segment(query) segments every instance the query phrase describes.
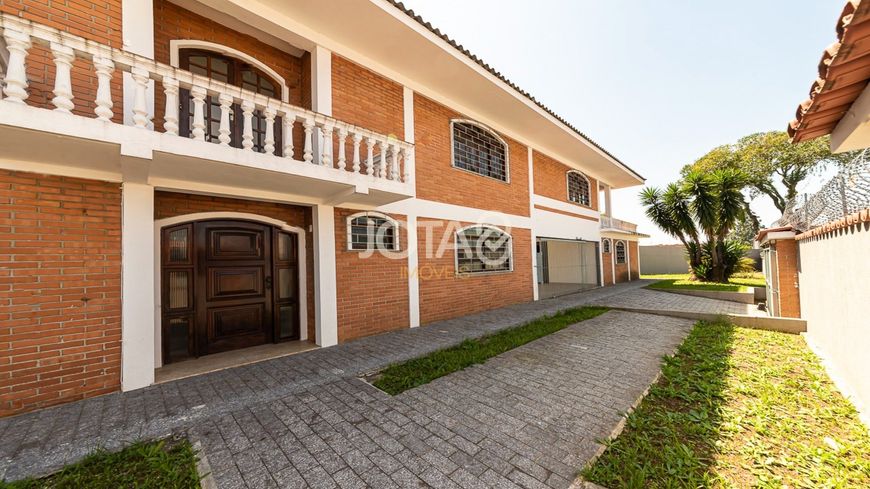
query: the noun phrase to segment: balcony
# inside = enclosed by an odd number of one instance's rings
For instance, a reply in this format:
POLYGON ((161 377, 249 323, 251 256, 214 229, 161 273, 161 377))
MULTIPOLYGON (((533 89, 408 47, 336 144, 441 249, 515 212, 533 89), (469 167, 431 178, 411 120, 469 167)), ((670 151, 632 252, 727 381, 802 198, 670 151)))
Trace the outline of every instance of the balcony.
POLYGON ((262 196, 275 195, 285 199, 296 197, 303 203, 382 205, 414 196, 414 145, 315 112, 54 29, 0 13, 0 26, 9 54, 0 106, 0 159, 35 171, 64 168, 70 175, 118 180, 143 180, 159 188, 181 188, 192 181, 205 190, 229 187, 255 190, 262 196), (49 109, 28 104, 29 89, 26 64, 36 47, 53 61, 54 69, 47 69, 53 95, 49 109), (179 136, 180 96, 190 96, 190 137, 179 136), (220 123, 205 120, 206 104, 210 100, 220 101, 220 123), (125 77, 123 118, 112 104, 125 77), (241 137, 232 132, 231 117, 241 115, 241 137), (87 93, 73 93, 73 88, 90 83, 96 87, 87 93), (151 121, 150 107, 166 107, 151 121), (255 144, 257 118, 265 124, 255 144), (206 124, 212 124, 208 131, 219 136, 207 142, 206 124), (86 81, 79 80, 83 66, 87 68, 86 81))
POLYGON ((619 232, 631 234, 638 234, 636 224, 625 221, 608 216, 602 215, 600 218, 600 226, 601 230, 615 232, 619 232))

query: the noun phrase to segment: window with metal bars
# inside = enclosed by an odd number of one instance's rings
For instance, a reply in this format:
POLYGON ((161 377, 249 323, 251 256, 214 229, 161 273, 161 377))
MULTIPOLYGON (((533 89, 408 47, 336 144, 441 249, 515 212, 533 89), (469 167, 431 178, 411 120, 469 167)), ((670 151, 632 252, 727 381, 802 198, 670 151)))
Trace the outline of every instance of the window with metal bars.
POLYGON ((372 250, 389 251, 399 251, 398 222, 382 214, 369 212, 348 217, 348 249, 356 251, 372 250))
POLYGON ((603 239, 602 242, 602 252, 605 253, 610 253, 611 251, 611 243, 610 239, 603 239))
POLYGON ((466 121, 452 121, 453 166, 465 170, 502 181, 508 181, 508 153, 507 144, 494 132, 478 124, 466 121))
POLYGON ((580 172, 571 170, 567 174, 568 200, 586 206, 590 206, 590 183, 587 177, 580 172))
POLYGON ((461 230, 456 233, 456 261, 457 273, 476 273, 512 271, 512 243, 511 236, 500 229, 488 226, 473 226, 461 230))
POLYGON ((621 241, 617 241, 615 246, 616 250, 616 264, 626 264, 626 246, 625 242, 621 241))

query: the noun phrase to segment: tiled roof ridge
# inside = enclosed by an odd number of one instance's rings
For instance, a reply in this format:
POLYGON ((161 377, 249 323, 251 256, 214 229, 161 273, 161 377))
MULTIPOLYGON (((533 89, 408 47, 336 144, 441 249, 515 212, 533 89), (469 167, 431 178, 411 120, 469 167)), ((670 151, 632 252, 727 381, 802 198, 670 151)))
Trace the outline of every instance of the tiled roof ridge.
POLYGON ((815 237, 820 237, 824 235, 832 233, 839 230, 863 223, 870 223, 870 207, 857 212, 850 214, 845 217, 840 219, 809 230, 800 234, 795 237, 796 240, 800 240, 815 237))
POLYGON ((844 65, 861 59, 869 53, 866 41, 867 34, 866 23, 870 18, 870 1, 848 0, 837 20, 836 28, 837 40, 825 49, 818 64, 818 77, 811 86, 808 98, 799 104, 796 111, 796 117, 788 124, 787 132, 795 142, 816 138, 830 132, 854 100, 859 96, 867 82, 867 77, 852 79, 847 83, 834 86, 831 77, 832 69, 843 66, 843 70, 858 72, 857 67, 844 65))
POLYGON ((391 4, 406 15, 446 42, 455 49, 470 59, 516 91, 531 101, 550 115, 624 167, 640 179, 646 179, 610 152, 582 132, 569 122, 505 76, 466 48, 444 33, 410 9, 408 9, 400 0, 386 0, 391 4))

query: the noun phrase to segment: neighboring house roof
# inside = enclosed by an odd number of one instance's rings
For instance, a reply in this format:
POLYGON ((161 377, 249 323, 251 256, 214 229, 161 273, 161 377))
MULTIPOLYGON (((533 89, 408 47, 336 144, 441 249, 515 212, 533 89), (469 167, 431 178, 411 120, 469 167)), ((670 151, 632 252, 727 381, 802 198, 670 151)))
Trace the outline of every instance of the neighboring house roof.
POLYGON ((801 103, 797 109, 796 118, 788 125, 788 132, 795 143, 831 134, 852 104, 864 90, 870 80, 870 0, 849 0, 845 6, 836 24, 837 41, 830 45, 824 52, 818 66, 819 78, 812 84, 808 99, 801 103))
POLYGON ((442 39, 458 51, 498 78, 520 94, 527 98, 539 107, 594 146, 606 154, 640 179, 644 180, 646 179, 600 145, 591 139, 562 117, 560 116, 529 93, 521 88, 501 73, 457 42, 417 14, 411 9, 406 8, 402 2, 397 0, 386 0, 391 4, 434 34, 442 39))

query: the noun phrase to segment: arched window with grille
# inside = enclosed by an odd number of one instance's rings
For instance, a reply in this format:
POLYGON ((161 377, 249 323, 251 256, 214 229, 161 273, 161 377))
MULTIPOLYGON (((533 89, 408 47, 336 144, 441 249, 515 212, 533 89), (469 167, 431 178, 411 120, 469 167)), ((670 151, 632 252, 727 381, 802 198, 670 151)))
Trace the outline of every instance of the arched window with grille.
POLYGON ((384 214, 373 212, 364 212, 349 216, 347 220, 347 232, 348 250, 355 251, 377 250, 382 251, 396 251, 400 250, 399 235, 399 226, 397 221, 384 214))
POLYGON ((626 264, 626 243, 623 241, 617 241, 615 245, 616 263, 619 264, 626 264))
POLYGON ((587 177, 579 171, 572 170, 567 173, 568 200, 572 202, 586 206, 591 206, 591 186, 587 177))
POLYGON ((611 253, 611 241, 609 238, 606 238, 602 239, 602 253, 611 253))
POLYGON ((496 272, 508 272, 513 270, 512 247, 512 238, 508 233, 496 227, 485 225, 474 225, 459 230, 456 234, 456 273, 465 274, 496 272))
POLYGON ((508 182, 508 145, 497 133, 479 123, 463 120, 452 120, 451 124, 452 150, 452 165, 457 168, 502 181, 508 182))

